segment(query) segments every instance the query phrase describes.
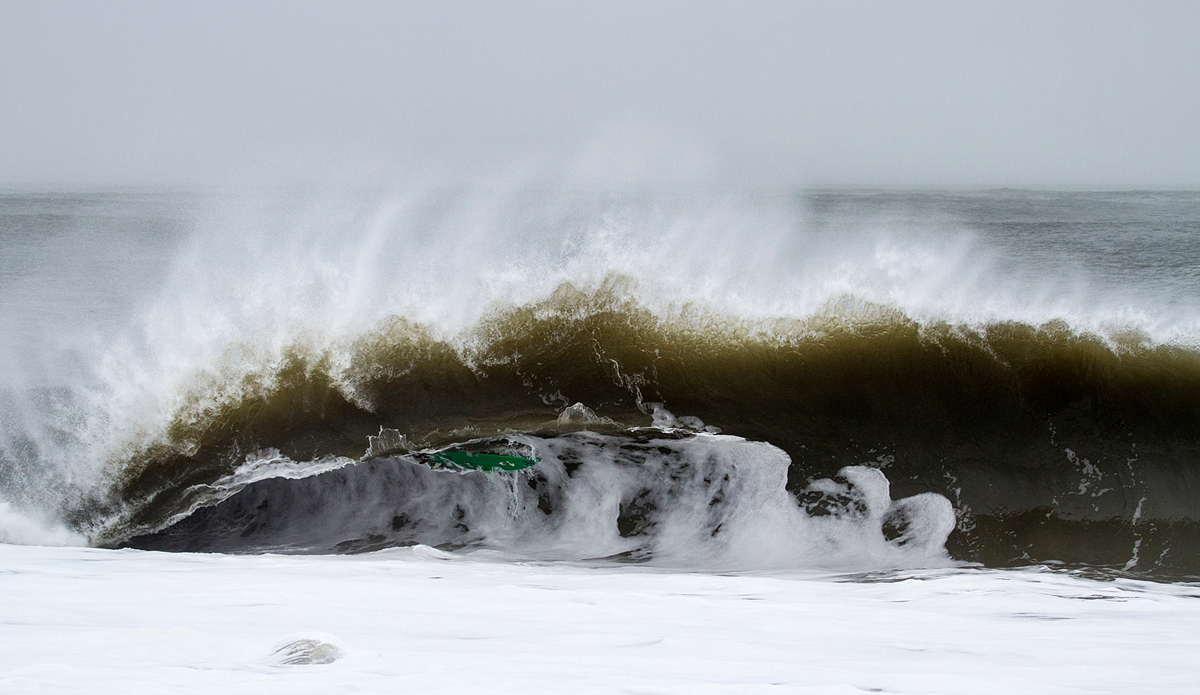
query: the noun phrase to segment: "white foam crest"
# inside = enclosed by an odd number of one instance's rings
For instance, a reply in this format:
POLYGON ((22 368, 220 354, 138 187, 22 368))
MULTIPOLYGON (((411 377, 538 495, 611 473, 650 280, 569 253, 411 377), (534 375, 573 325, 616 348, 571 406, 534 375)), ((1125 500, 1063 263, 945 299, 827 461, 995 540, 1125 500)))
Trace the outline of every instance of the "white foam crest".
POLYGON ((896 220, 848 221, 843 228, 812 229, 803 204, 785 196, 702 195, 626 199, 530 192, 516 185, 469 192, 421 191, 369 199, 234 205, 203 220, 175 264, 168 284, 150 307, 139 330, 166 367, 171 359, 190 366, 223 356, 230 345, 280 347, 305 336, 324 343, 356 335, 386 316, 399 315, 451 337, 470 329, 495 305, 524 304, 544 298, 565 281, 587 289, 616 274, 632 279, 637 301, 666 315, 684 305, 697 305, 735 319, 808 318, 843 297, 894 307, 915 318, 970 323, 1005 320, 1039 323, 1056 317, 1085 328, 1128 323, 1145 330, 1194 325, 1194 317, 1157 316, 1127 298, 1107 297, 1076 268, 1033 269, 1031 277, 1011 278, 1005 258, 974 231, 935 219, 927 228, 896 220))

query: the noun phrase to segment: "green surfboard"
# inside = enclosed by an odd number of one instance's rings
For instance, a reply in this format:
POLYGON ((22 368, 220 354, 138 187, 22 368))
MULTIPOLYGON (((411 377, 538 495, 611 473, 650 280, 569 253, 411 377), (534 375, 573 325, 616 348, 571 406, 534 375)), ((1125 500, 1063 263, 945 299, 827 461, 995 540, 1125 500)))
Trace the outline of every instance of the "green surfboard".
POLYGON ((458 451, 442 451, 426 454, 421 457, 426 464, 433 468, 446 468, 462 470, 503 471, 513 471, 525 469, 539 463, 540 459, 511 455, 484 453, 477 453, 458 451))

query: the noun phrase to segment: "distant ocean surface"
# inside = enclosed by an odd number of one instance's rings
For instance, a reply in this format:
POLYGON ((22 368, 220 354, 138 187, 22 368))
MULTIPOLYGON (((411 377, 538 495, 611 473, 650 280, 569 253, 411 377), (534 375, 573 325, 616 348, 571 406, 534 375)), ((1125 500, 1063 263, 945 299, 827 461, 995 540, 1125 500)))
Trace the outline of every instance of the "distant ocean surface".
POLYGON ((806 569, 857 572, 979 564, 994 568, 1034 565, 1173 581, 1200 577, 1200 192, 888 191, 597 193, 485 187, 394 191, 11 191, 0 195, 0 541, 209 552, 355 553, 418 545, 489 557, 710 570, 806 569), (515 472, 433 470, 421 456, 447 450, 520 454, 541 462, 515 472))

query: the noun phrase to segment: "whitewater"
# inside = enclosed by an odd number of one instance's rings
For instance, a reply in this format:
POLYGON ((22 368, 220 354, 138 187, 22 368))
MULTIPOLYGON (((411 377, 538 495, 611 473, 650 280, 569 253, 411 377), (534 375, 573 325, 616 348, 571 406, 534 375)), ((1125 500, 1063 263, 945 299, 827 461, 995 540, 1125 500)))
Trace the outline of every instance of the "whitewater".
POLYGON ((879 575, 721 574, 516 562, 446 553, 424 546, 347 556, 228 556, 0 546, 5 567, 3 621, 7 646, 0 660, 5 692, 208 692, 242 690, 269 693, 380 692, 526 692, 538 690, 608 693, 735 692, 863 693, 1088 693, 1195 692, 1197 587, 1119 579, 1103 581, 1041 570, 924 570, 879 575))
POLYGON ((10 191, 0 192, 0 619, 0 685, 6 692, 427 691, 566 689, 593 692, 1192 692, 1200 616, 1200 195, 1185 192, 915 191, 563 191, 492 181, 486 185, 388 190, 10 191), (537 464, 519 471, 441 470, 427 463, 434 452, 484 452, 528 457, 537 464))

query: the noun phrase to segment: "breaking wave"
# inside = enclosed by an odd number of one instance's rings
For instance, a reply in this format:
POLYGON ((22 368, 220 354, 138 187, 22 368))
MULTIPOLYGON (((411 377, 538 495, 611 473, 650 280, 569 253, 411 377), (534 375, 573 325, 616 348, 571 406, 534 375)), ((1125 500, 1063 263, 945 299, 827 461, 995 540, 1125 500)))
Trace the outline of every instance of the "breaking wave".
MULTIPOLYGON (((755 332, 729 325, 665 323, 610 287, 589 293, 565 286, 545 302, 494 316, 465 351, 401 320, 353 341, 346 354, 289 352, 274 372, 243 381, 218 404, 208 388, 175 415, 166 438, 125 461, 117 496, 126 512, 102 534, 112 542, 159 526, 191 507, 193 489, 246 467, 247 454, 281 486, 306 490, 300 498, 322 499, 321 485, 347 486, 384 464, 359 462, 381 430, 401 433, 408 448, 434 448, 483 437, 538 432, 570 416, 569 406, 594 411, 607 438, 590 447, 564 434, 534 440, 545 461, 560 459, 555 447, 566 447, 590 467, 612 458, 636 459, 638 428, 652 427, 659 403, 688 416, 693 431, 704 421, 737 438, 745 458, 761 458, 755 446, 770 446, 784 488, 801 509, 815 479, 833 479, 843 468, 867 465, 883 472, 901 494, 935 493, 952 500, 960 518, 949 547, 957 558, 999 564, 1044 560, 1125 566, 1136 548, 1161 566, 1175 568, 1172 550, 1187 568, 1186 543, 1199 516, 1196 423, 1200 417, 1200 356, 1189 350, 1130 341, 1121 345, 1061 325, 922 326, 881 308, 855 323, 830 317, 755 332), (296 469, 311 475, 335 467, 303 484, 283 481, 296 469), (301 468, 271 468, 263 462, 309 461, 301 468), (274 456, 253 458, 268 447, 274 456)), ((341 529, 346 538, 324 538, 325 549, 369 536, 341 529)), ((411 484, 422 490, 444 474, 428 470, 411 484)), ((458 505, 452 493, 435 494, 447 514, 458 505)), ((611 531, 622 524, 618 504, 603 525, 611 531)), ((338 527, 324 510, 315 516, 332 534, 338 527)), ((612 498, 642 493, 621 488, 613 475, 612 498)), ((692 492, 657 492, 682 504, 692 492)), ((651 470, 670 465, 656 458, 638 464, 651 470)), ((292 531, 287 542, 311 549, 292 531)), ((451 535, 440 542, 466 543, 451 535)))
MULTIPOLYGON (((739 311, 754 292, 724 296, 706 285, 668 292, 645 261, 629 265, 631 236, 592 259, 604 272, 580 272, 579 253, 549 264, 548 281, 517 270, 480 307, 478 283, 464 296, 453 280, 486 264, 470 235, 426 242, 409 255, 451 249, 451 262, 397 267, 401 301, 371 302, 389 281, 378 262, 392 239, 386 219, 353 246, 353 271, 345 275, 309 252, 272 267, 263 261, 305 246, 295 239, 257 254, 249 281, 216 271, 211 240, 185 251, 175 277, 149 309, 141 343, 114 343, 98 366, 104 387, 34 389, 43 411, 75 414, 62 436, 8 436, 0 472, 11 500, 31 500, 49 489, 65 525, 99 545, 236 552, 355 552, 416 543, 552 559, 597 559, 722 567, 804 566, 873 568, 969 561, 995 566, 1047 562, 1182 575, 1200 575, 1200 352, 1178 336, 1190 319, 1175 322, 1056 318, 1053 302, 1027 311, 963 311, 959 297, 937 306, 927 271, 898 278, 893 258, 874 276, 851 263, 850 275, 867 273, 855 292, 827 282, 799 307, 763 301, 739 311), (419 454, 459 446, 522 448, 541 462, 512 472, 433 470, 419 454), (66 452, 88 451, 96 465, 30 467, 29 461, 49 461, 56 440, 66 452), (446 298, 427 286, 433 277, 445 283, 446 298), (230 278, 236 292, 204 274, 230 278)), ((784 273, 765 296, 795 288, 802 278, 784 273)), ((943 243, 957 264, 971 254, 943 243)), ((939 246, 914 245, 909 260, 939 246)), ((640 251, 662 261, 661 246, 640 251)), ((736 257, 722 266, 748 268, 736 257)))

